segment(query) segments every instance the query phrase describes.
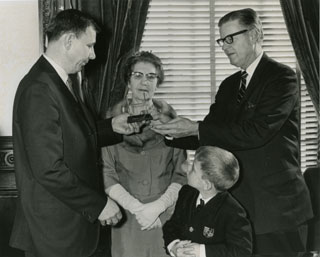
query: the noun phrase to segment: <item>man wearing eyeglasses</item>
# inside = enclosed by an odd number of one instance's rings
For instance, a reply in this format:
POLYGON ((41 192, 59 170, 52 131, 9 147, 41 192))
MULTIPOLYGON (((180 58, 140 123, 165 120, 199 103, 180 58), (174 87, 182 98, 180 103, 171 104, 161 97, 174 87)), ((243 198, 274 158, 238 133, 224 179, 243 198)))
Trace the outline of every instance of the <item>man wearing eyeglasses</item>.
MULTIPOLYGON (((306 221, 312 217, 312 212, 309 194, 300 170, 299 155, 299 90, 294 70, 268 57, 262 50, 263 33, 261 23, 255 11, 249 8, 228 13, 219 20, 220 37, 217 42, 230 60, 231 64, 242 69, 223 80, 216 95, 215 103, 211 105, 209 113, 203 121, 195 122, 179 116, 164 124, 153 126, 154 131, 174 138, 166 141, 168 145, 189 149, 195 149, 200 145, 214 145, 229 150, 238 158, 241 168, 241 179, 231 192, 246 209, 252 222, 254 233, 254 253, 270 253, 301 252, 305 251, 307 230, 306 221)), ((167 103, 163 103, 163 108, 168 109, 167 103)))

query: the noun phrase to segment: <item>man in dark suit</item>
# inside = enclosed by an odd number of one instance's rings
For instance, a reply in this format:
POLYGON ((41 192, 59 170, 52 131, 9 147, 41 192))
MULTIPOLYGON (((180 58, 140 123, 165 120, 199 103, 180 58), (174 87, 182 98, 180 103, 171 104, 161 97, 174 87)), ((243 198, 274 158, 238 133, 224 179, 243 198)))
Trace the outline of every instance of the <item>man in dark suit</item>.
POLYGON ((245 209, 226 191, 235 184, 239 177, 239 167, 238 162, 232 153, 220 148, 211 146, 202 146, 196 150, 193 165, 185 162, 182 166, 187 175, 188 181, 188 185, 184 185, 179 192, 179 196, 172 217, 167 221, 163 227, 163 235, 166 248, 171 255, 178 257, 188 256, 201 257, 209 257, 213 256, 226 257, 247 257, 251 256, 252 250, 252 232, 249 220, 247 219, 245 209))
POLYGON ((95 58, 94 47, 96 37, 97 27, 93 20, 77 10, 67 10, 59 13, 52 21, 47 31, 48 45, 45 55, 41 56, 21 82, 18 88, 14 102, 13 119, 13 134, 16 177, 19 194, 18 204, 15 222, 11 237, 11 246, 25 250, 26 256, 47 257, 90 257, 94 252, 98 242, 100 224, 116 224, 121 217, 119 209, 115 203, 100 191, 101 176, 99 168, 98 146, 116 144, 122 140, 121 134, 133 133, 138 127, 127 123, 128 113, 96 123, 88 110, 73 89, 69 79, 69 75, 79 72, 89 60, 95 58))
MULTIPOLYGON (((217 41, 229 59, 231 64, 242 69, 223 81, 216 96, 215 103, 211 105, 209 113, 203 121, 196 122, 180 117, 176 117, 168 123, 154 126, 154 131, 176 138, 171 141, 167 141, 169 145, 190 149, 194 149, 201 145, 213 145, 229 150, 238 158, 241 168, 239 181, 232 191, 234 195, 246 209, 253 224, 254 234, 254 252, 259 253, 301 251, 305 250, 307 230, 305 222, 313 216, 308 191, 300 169, 299 156, 299 89, 294 71, 290 68, 269 58, 262 50, 263 33, 261 23, 255 11, 249 8, 230 12, 220 19, 219 24, 221 38, 217 41)), ((163 102, 163 109, 169 109, 163 102)))

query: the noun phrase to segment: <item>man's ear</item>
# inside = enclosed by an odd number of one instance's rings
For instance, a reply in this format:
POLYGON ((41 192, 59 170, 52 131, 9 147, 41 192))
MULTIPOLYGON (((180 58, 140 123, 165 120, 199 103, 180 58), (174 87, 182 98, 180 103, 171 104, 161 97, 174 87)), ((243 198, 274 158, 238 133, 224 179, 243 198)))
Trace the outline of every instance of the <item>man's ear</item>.
POLYGON ((258 38, 258 37, 257 33, 255 29, 252 29, 248 31, 251 42, 256 43, 258 38))
POLYGON ((251 29, 249 32, 250 38, 253 43, 261 43, 261 37, 258 30, 256 29, 251 29))
POLYGON ((62 37, 64 47, 68 50, 71 48, 72 44, 76 37, 76 35, 72 32, 68 32, 70 33, 65 33, 62 37))

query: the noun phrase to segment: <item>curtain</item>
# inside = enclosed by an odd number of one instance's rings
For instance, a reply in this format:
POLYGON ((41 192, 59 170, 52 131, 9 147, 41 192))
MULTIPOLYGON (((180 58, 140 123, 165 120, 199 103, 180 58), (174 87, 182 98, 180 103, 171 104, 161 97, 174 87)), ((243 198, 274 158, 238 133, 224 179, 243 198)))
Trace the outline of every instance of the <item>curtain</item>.
POLYGON ((81 10, 88 13, 97 20, 102 29, 97 36, 97 42, 95 49, 97 58, 89 63, 85 69, 85 76, 88 80, 84 87, 88 102, 91 107, 99 117, 105 117, 108 109, 124 97, 125 90, 126 86, 120 78, 121 72, 121 66, 126 57, 139 50, 140 45, 143 33, 150 0, 81 0, 80 6, 81 10))
POLYGON ((319 0, 280 0, 280 2, 289 34, 291 39, 294 50, 303 76, 306 83, 307 89, 316 110, 319 120, 319 0))
MULTIPOLYGON (((319 83, 319 0, 280 0, 281 5, 285 20, 295 53, 303 76, 305 80, 308 92, 315 108, 318 119, 318 130, 320 126, 319 83)), ((318 132, 318 167, 320 164, 320 135, 318 132)))

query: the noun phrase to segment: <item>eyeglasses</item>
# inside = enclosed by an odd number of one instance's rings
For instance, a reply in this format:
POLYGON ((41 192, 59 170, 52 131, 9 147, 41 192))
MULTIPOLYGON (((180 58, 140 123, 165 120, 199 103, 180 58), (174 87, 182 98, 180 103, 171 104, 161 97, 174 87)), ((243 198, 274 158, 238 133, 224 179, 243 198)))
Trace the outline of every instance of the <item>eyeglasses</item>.
POLYGON ((230 34, 223 38, 221 38, 215 41, 219 44, 218 45, 222 47, 224 43, 231 44, 233 43, 233 37, 237 35, 242 34, 248 31, 248 29, 244 29, 246 30, 243 30, 230 34))
POLYGON ((153 82, 158 78, 158 75, 154 73, 149 73, 145 74, 141 72, 135 72, 135 71, 131 73, 131 75, 134 79, 138 80, 142 80, 143 77, 145 77, 148 81, 153 82))

